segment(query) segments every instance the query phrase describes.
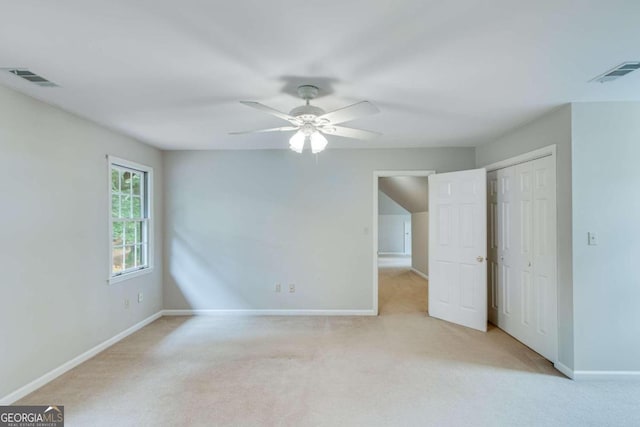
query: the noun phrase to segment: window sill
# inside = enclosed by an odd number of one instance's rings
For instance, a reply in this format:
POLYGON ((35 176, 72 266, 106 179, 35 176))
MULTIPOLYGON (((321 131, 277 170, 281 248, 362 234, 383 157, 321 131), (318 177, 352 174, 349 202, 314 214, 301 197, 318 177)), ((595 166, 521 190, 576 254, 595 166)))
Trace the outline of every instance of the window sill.
POLYGON ((153 267, 149 267, 144 269, 124 274, 108 278, 108 284, 112 285, 121 282, 151 273, 153 271, 153 267))

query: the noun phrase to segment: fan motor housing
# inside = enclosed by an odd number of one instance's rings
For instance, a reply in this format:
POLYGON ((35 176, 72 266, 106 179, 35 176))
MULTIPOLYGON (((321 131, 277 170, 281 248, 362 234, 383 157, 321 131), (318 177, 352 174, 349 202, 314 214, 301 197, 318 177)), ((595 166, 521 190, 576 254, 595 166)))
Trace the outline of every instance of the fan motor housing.
POLYGON ((300 119, 305 122, 311 122, 315 120, 315 118, 325 114, 325 111, 318 107, 310 105, 302 105, 304 106, 297 107, 290 111, 290 115, 300 119))

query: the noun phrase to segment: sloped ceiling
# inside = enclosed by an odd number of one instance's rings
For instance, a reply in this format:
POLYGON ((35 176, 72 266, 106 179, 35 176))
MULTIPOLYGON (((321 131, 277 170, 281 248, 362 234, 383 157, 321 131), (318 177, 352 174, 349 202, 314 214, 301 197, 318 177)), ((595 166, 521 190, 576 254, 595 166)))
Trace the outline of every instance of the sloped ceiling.
POLYGON ((379 178, 379 189, 385 194, 409 212, 414 213, 428 211, 428 177, 400 176, 396 177, 383 177, 379 178))
POLYGON ((407 215, 411 213, 408 211, 388 196, 382 191, 378 191, 378 213, 381 215, 407 215))
POLYGON ((640 100, 640 71, 605 85, 588 81, 624 61, 640 60, 639 0, 504 0, 398 1, 380 0, 326 1, 262 0, 209 1, 199 0, 120 0, 98 1, 74 0, 5 0, 0 6, 0 67, 26 67, 61 86, 53 89, 40 87, 0 70, 0 83, 163 149, 287 149, 288 133, 230 136, 228 132, 283 126, 286 122, 239 104, 240 100, 258 101, 286 112, 301 104, 294 88, 303 83, 319 85, 321 92, 314 104, 329 111, 362 100, 372 101, 382 112, 347 124, 380 132, 384 136, 366 142, 331 136, 329 148, 478 146, 569 101, 640 100))

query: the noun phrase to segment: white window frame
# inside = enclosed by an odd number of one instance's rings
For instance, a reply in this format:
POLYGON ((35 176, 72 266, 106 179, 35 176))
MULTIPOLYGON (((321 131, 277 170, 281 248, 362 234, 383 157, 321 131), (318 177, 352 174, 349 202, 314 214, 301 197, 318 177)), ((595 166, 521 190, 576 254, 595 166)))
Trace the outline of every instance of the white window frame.
POLYGON ((108 283, 113 284, 151 273, 154 266, 154 236, 153 187, 153 168, 148 166, 137 163, 113 156, 107 154, 108 198, 108 228, 109 232, 108 237, 109 246, 108 265, 108 283), (137 170, 146 174, 146 196, 142 203, 146 203, 146 212, 148 213, 147 224, 147 242, 148 246, 147 251, 147 266, 138 270, 113 275, 113 228, 112 205, 112 166, 121 167, 137 170))

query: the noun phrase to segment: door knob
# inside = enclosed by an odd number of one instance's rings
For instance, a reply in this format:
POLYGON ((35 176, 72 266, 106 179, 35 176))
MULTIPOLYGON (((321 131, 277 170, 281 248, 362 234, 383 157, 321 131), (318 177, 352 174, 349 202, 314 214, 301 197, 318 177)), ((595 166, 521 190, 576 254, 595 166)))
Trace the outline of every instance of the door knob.
POLYGON ((482 262, 484 261, 484 257, 480 256, 479 255, 476 259, 477 261, 481 263, 482 262))

